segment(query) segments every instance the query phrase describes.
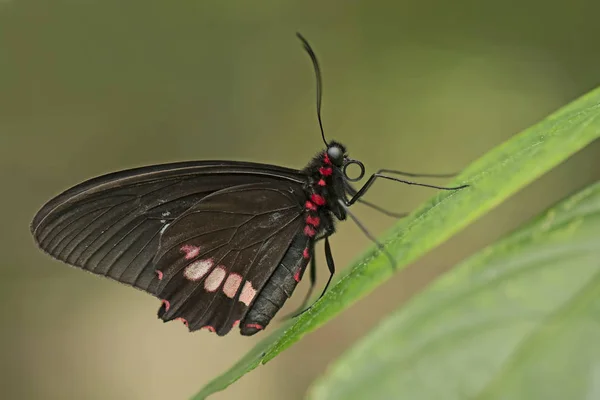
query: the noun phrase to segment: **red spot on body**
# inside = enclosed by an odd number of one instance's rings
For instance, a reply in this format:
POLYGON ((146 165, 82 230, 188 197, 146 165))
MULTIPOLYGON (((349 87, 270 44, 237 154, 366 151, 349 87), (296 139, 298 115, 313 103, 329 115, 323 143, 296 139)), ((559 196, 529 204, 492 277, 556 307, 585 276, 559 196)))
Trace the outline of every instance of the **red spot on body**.
POLYGON ((331 167, 320 167, 319 170, 320 174, 324 176, 331 176, 333 171, 331 167))
POLYGON ((239 318, 237 321, 236 319, 233 323, 232 327, 233 327, 237 326, 240 322, 239 318))
POLYGON ((164 304, 165 308, 165 312, 168 312, 170 308, 170 302, 167 300, 163 300, 165 299, 161 300, 161 304, 164 304))
POLYGON ((264 329, 264 327, 262 325, 258 324, 246 324, 246 327, 249 328, 254 328, 260 330, 264 329))
POLYGON ((301 278, 300 275, 302 270, 300 267, 294 275, 294 280, 299 283, 301 278))
POLYGON ((175 319, 178 320, 182 322, 185 326, 189 328, 189 324, 187 320, 185 318, 179 317, 175 319))
POLYGON ((330 158, 329 157, 327 153, 325 153, 323 159, 325 164, 331 164, 330 158))
POLYGON ((326 201, 324 197, 318 194, 312 194, 311 197, 311 201, 318 206, 322 206, 326 204, 326 201))
POLYGON ((315 227, 318 227, 320 223, 320 218, 318 217, 314 217, 309 215, 309 216, 306 217, 306 223, 315 227))
POLYGON ((209 331, 214 333, 215 332, 216 332, 215 328, 209 325, 205 325, 207 326, 204 326, 200 329, 205 329, 209 331))
POLYGON ((181 251, 185 253, 185 259, 189 260, 194 258, 198 256, 200 252, 200 248, 198 246, 188 245, 183 245, 180 249, 181 251))
POLYGON ((305 208, 309 210, 315 211, 317 210, 317 206, 313 203, 311 201, 307 201, 305 204, 305 208))
POLYGON ((309 249, 307 248, 305 248, 303 252, 303 256, 305 259, 309 259, 310 257, 309 249))
POLYGON ((315 236, 316 232, 313 228, 308 225, 306 225, 304 229, 304 232, 306 236, 311 237, 315 236))
POLYGON ((158 280, 162 280, 163 278, 163 272, 159 270, 156 270, 156 272, 158 280))
POLYGON ((322 186, 326 186, 326 182, 322 179, 321 178, 318 182, 318 185, 324 187, 322 186))

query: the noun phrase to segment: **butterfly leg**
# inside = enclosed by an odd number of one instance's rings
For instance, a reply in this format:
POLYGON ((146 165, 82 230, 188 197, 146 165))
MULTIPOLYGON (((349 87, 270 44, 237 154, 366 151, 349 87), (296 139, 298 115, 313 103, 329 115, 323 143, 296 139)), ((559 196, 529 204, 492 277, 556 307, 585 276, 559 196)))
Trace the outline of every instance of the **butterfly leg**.
POLYGON ((382 207, 375 204, 362 199, 363 198, 359 198, 357 201, 377 211, 381 212, 381 213, 390 217, 397 218, 401 218, 405 217, 409 214, 407 213, 398 213, 391 211, 388 210, 382 207))
POLYGON ((310 247, 310 253, 311 257, 309 274, 309 278, 310 286, 308 291, 302 304, 296 312, 296 313, 305 307, 309 300, 311 296, 315 286, 316 282, 316 260, 314 256, 314 241, 310 247))
MULTIPOLYGON (((409 213, 399 213, 388 210, 382 207, 375 204, 359 198, 357 201, 375 210, 380 212, 385 215, 395 218, 401 218, 406 217, 409 213)), ((357 193, 357 189, 352 186, 349 182, 345 182, 345 189, 346 193, 344 204, 347 204, 349 200, 348 201, 347 195, 353 196, 357 193)))
POLYGON ((392 256, 385 248, 369 231, 360 221, 349 209, 347 206, 345 206, 342 200, 339 200, 340 205, 344 208, 346 213, 356 224, 359 228, 370 240, 376 244, 380 251, 384 253, 389 259, 393 269, 397 268, 396 267, 396 262, 392 256))
POLYGON ((438 174, 434 174, 412 173, 395 170, 385 169, 381 169, 376 172, 381 173, 388 173, 402 175, 412 177, 436 178, 445 178, 454 177, 458 175, 458 173, 438 174))
POLYGON ((333 258, 329 241, 329 236, 325 236, 325 255, 327 264, 330 274, 330 275, 326 284, 323 290, 323 291, 317 300, 317 301, 321 299, 326 292, 331 281, 335 273, 335 267, 334 260, 333 258))
MULTIPOLYGON (((444 190, 456 190, 464 188, 470 185, 464 185, 456 187, 444 187, 433 185, 419 183, 411 181, 405 180, 400 179, 386 175, 380 172, 378 172, 371 175, 365 184, 353 195, 351 199, 346 202, 346 205, 349 206, 353 204, 361 198, 373 184, 377 178, 381 178, 411 185, 413 185, 432 188, 444 190)), ((382 171, 387 171, 385 170, 379 170, 382 171)))

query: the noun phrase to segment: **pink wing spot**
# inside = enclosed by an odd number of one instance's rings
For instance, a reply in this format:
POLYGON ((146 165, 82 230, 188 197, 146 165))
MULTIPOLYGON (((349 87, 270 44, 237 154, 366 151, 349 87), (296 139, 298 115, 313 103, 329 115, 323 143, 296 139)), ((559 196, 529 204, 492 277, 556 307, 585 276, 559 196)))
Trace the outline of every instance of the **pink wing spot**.
POLYGON ((200 329, 205 329, 209 331, 214 333, 215 332, 216 332, 215 328, 209 325, 205 325, 207 326, 204 326, 200 329))
POLYGON ((324 187, 322 186, 326 186, 326 184, 325 180, 321 179, 318 181, 318 185, 324 187))
POLYGON ((318 206, 322 206, 326 204, 326 202, 325 198, 320 195, 316 194, 312 194, 311 197, 312 202, 318 206))
POLYGON ((262 325, 253 323, 251 324, 246 324, 246 327, 249 328, 254 328, 259 330, 263 330, 265 328, 262 325))
POLYGON ((202 279, 213 266, 213 259, 203 259, 194 262, 187 266, 184 271, 183 274, 185 278, 191 281, 196 281, 202 279))
POLYGON ((302 269, 300 268, 299 267, 297 271, 294 275, 294 280, 299 283, 301 279, 301 273, 302 269))
POLYGON ((181 252, 185 253, 185 259, 189 260, 194 258, 198 256, 200 252, 200 248, 196 246, 190 245, 183 245, 180 249, 181 252))
POLYGON ((311 201, 307 201, 305 204, 305 208, 312 211, 316 211, 317 210, 317 206, 313 203, 311 201))
POLYGON ((158 280, 162 280, 163 278, 163 272, 159 270, 154 271, 156 272, 158 280))
POLYGON ((234 327, 238 325, 239 325, 240 321, 239 318, 237 321, 236 319, 233 323, 232 327, 234 327))
POLYGON ((308 225, 306 225, 304 229, 304 234, 309 237, 314 237, 316 233, 316 232, 313 228, 308 225))
POLYGON ((306 223, 315 227, 318 227, 320 223, 320 218, 316 216, 314 217, 309 215, 309 216, 306 217, 306 223))
POLYGON ((309 259, 310 257, 309 249, 307 248, 305 248, 303 252, 303 256, 305 259, 309 259))
POLYGON ((252 287, 252 285, 250 281, 246 281, 239 297, 239 300, 247 306, 249 306, 256 294, 256 290, 252 287))
POLYGON ((329 157, 327 153, 325 153, 323 159, 324 159, 324 163, 327 164, 331 164, 330 158, 329 157))
POLYGON ((217 290, 220 286, 224 279, 227 273, 223 266, 218 266, 212 270, 212 271, 207 277, 204 283, 204 288, 209 292, 213 292, 217 290))
POLYGON ((230 298, 233 298, 237 292, 242 281, 242 276, 238 274, 231 273, 227 278, 223 286, 223 291, 226 296, 230 298))
POLYGON ((185 318, 179 317, 174 319, 181 321, 185 326, 189 328, 189 324, 187 320, 185 318))
POLYGON ((321 175, 326 176, 331 176, 332 174, 332 168, 328 167, 320 167, 319 171, 321 175))
POLYGON ((168 312, 170 308, 170 302, 167 300, 163 300, 165 299, 161 300, 161 305, 164 304, 165 306, 165 312, 168 312))

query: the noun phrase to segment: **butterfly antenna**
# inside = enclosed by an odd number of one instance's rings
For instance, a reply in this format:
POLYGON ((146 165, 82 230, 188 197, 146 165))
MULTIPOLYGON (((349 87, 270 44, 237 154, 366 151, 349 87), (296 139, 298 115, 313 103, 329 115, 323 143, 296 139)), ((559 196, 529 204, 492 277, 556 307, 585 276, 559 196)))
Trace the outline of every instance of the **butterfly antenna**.
POLYGON ((316 77, 317 85, 317 115, 322 137, 324 144, 328 147, 328 143, 325 137, 322 121, 321 114, 322 87, 322 80, 321 73, 318 61, 316 56, 309 43, 300 33, 296 33, 297 36, 302 42, 305 50, 309 55, 312 61, 316 77))

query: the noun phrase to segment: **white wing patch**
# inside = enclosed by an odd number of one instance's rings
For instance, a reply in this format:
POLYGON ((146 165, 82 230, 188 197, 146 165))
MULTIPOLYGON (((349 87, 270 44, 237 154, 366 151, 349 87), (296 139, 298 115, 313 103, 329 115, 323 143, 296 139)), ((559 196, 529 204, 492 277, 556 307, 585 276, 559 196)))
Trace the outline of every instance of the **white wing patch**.
POLYGON ((217 290, 220 286, 224 279, 227 273, 224 267, 218 266, 213 269, 206 279, 204 283, 204 288, 209 292, 213 292, 217 290))
POLYGON ((191 281, 196 281, 202 279, 208 272, 213 266, 213 259, 210 258, 208 259, 197 260, 186 267, 183 273, 185 278, 191 281))

